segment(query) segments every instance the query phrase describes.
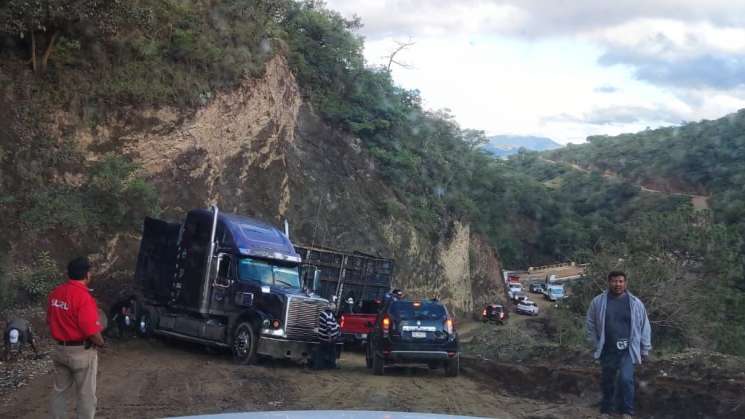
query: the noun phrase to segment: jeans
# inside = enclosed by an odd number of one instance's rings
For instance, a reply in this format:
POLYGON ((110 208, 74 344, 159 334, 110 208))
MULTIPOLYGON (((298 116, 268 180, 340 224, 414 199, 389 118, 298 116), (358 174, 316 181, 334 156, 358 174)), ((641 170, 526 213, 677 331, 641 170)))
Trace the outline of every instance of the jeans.
POLYGON ((602 370, 602 390, 601 413, 612 413, 615 407, 623 414, 634 415, 634 366, 629 350, 619 351, 612 348, 610 350, 604 349, 600 359, 602 370))
POLYGON ((316 347, 312 355, 312 364, 314 369, 332 369, 336 368, 336 361, 337 351, 335 343, 327 342, 320 342, 316 347))

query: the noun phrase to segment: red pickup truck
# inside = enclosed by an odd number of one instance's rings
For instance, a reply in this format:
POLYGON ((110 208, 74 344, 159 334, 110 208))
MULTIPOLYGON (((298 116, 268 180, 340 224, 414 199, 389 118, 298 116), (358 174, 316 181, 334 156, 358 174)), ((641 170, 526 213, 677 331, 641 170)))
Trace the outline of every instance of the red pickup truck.
POLYGON ((382 305, 382 300, 377 299, 369 301, 363 301, 361 305, 355 305, 351 311, 343 309, 347 305, 342 303, 342 309, 340 313, 340 326, 343 339, 345 343, 360 344, 364 345, 372 329, 371 325, 375 323, 377 315, 382 305))

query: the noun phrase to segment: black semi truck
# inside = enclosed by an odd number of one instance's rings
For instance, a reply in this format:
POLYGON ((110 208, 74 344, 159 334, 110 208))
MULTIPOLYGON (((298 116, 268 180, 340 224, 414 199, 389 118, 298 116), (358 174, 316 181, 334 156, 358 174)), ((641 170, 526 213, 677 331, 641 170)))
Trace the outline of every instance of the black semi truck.
POLYGON ((183 225, 150 218, 145 219, 135 275, 144 292, 137 327, 142 335, 162 335, 212 346, 231 348, 235 361, 249 365, 260 355, 274 358, 307 359, 317 343, 318 315, 328 301, 305 289, 300 279, 301 259, 286 234, 266 223, 246 217, 220 212, 216 206, 189 211, 183 225))

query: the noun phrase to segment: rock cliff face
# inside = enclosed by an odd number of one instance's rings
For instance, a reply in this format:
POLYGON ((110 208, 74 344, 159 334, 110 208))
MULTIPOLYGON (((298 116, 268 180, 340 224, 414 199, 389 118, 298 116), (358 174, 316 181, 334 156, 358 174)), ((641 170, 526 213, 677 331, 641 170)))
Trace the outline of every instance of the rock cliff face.
MULTIPOLYGON (((217 95, 206 105, 189 115, 184 115, 172 109, 142 110, 130 113, 126 119, 111 120, 93 129, 78 129, 74 135, 89 159, 98 159, 103 152, 122 153, 139 162, 160 192, 166 219, 181 219, 188 209, 216 203, 222 210, 258 217, 280 225, 286 218, 290 223, 291 239, 301 243, 357 250, 397 259, 396 285, 417 296, 438 296, 457 311, 467 312, 495 295, 501 285, 499 261, 482 239, 472 234, 468 225, 453 221, 445 239, 429 240, 410 219, 385 215, 385 205, 401 205, 395 194, 376 172, 374 162, 357 139, 332 129, 323 123, 303 100, 296 82, 284 59, 276 57, 269 61, 264 78, 245 81, 238 89, 217 95)), ((112 239, 100 253, 102 265, 113 272, 131 269, 136 253, 138 237, 118 237, 112 239)))

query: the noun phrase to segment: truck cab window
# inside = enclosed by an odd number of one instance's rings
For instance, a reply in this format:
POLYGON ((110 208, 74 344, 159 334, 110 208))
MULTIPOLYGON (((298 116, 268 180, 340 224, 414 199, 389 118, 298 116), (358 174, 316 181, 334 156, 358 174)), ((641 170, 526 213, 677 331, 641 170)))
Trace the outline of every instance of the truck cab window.
POLYGON ((274 266, 273 271, 275 284, 280 286, 294 288, 301 288, 299 276, 297 268, 282 267, 278 266, 274 266))
POLYGON ((286 288, 299 288, 301 287, 298 269, 294 267, 274 265, 264 261, 250 258, 244 258, 240 260, 239 269, 239 279, 242 281, 255 281, 259 282, 263 285, 273 285, 286 288))
POLYGON ((272 267, 269 263, 249 258, 244 258, 240 260, 239 269, 239 279, 242 281, 257 281, 264 285, 273 285, 273 278, 272 267))

